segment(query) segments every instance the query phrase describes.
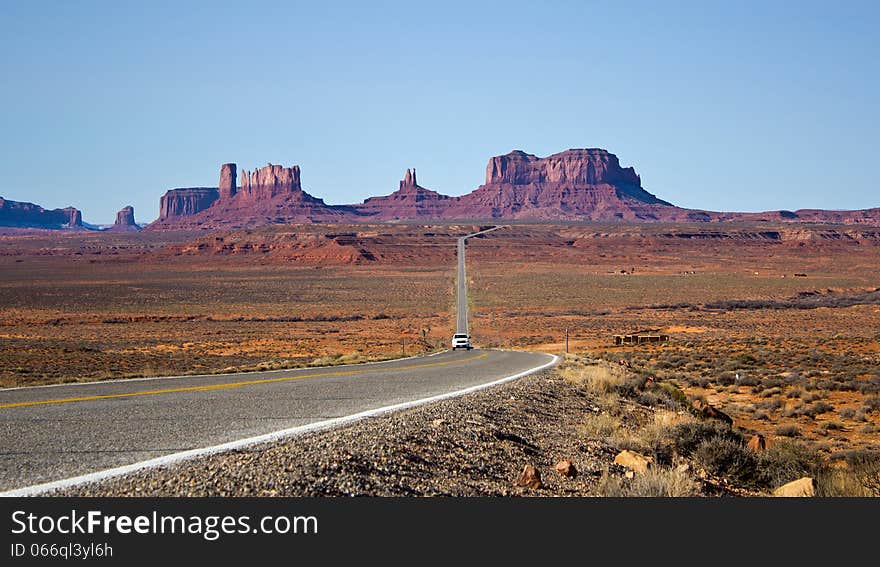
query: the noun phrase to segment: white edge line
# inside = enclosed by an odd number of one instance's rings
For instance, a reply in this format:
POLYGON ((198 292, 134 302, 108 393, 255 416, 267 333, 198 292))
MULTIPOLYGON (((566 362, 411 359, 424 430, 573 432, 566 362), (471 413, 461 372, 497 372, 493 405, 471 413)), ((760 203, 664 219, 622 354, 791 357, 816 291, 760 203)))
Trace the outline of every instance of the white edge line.
POLYGON ((243 448, 248 446, 266 443, 314 431, 333 428, 363 419, 464 395, 476 391, 505 383, 542 370, 558 363, 560 357, 547 353, 541 353, 552 357, 550 361, 542 365, 499 379, 452 392, 364 411, 346 416, 330 419, 212 446, 179 452, 148 460, 51 482, 16 489, 0 493, 0 497, 14 497, 35 496, 42 493, 87 483, 96 482, 138 471, 176 463, 194 458, 243 448))

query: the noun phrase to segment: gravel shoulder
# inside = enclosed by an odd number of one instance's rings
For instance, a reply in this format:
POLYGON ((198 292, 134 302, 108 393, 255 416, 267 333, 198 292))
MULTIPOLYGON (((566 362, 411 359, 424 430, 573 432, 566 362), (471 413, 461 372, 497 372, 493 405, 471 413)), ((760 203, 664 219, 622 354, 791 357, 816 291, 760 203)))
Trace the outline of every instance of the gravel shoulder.
MULTIPOLYGON (((339 429, 311 433, 236 451, 208 456, 52 493, 67 496, 511 496, 522 495, 551 496, 596 496, 596 486, 604 471, 618 467, 612 464, 616 452, 604 444, 586 439, 579 433, 584 420, 600 411, 587 392, 563 380, 555 371, 544 371, 504 385, 432 404, 367 419, 339 429), (526 464, 532 464, 540 474, 545 487, 538 489, 519 487, 514 483, 526 464), (571 459, 580 474, 565 478, 553 469, 561 459, 571 459)), ((635 422, 649 410, 633 404, 629 409, 635 422)))

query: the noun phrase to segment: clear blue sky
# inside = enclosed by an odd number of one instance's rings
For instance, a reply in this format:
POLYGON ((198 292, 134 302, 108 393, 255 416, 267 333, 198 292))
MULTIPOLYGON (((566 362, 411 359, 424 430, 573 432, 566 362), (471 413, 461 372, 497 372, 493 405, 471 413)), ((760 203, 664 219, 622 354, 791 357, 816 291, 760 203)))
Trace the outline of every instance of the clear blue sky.
POLYGON ((393 192, 406 167, 417 167, 420 185, 457 196, 482 184, 488 158, 517 148, 542 156, 573 147, 603 147, 618 155, 623 165, 636 167, 646 189, 680 206, 737 211, 808 208, 864 208, 880 206, 874 178, 880 147, 880 2, 755 1, 635 2, 266 2, 0 1, 0 70, 2 196, 54 208, 71 205, 82 208, 86 222, 107 223, 123 205, 134 204, 139 223, 156 219, 160 194, 176 186, 216 186, 220 163, 234 161, 247 170, 270 162, 301 165, 304 189, 332 204, 358 202, 368 196, 393 192))

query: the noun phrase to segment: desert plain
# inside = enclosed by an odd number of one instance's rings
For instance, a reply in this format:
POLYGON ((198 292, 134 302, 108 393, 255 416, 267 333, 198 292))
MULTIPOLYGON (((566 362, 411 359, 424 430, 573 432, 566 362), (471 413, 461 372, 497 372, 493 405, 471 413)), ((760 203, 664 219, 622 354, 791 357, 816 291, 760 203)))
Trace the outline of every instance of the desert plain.
MULTIPOLYGON (((740 224, 515 223, 468 242, 470 331, 477 347, 538 350, 558 354, 568 351, 624 365, 647 378, 671 382, 691 398, 701 399, 729 414, 740 429, 772 439, 794 438, 830 458, 880 448, 880 229, 848 225, 740 224), (616 345, 613 336, 648 328, 669 336, 663 343, 616 345)), ((196 374, 346 363, 424 354, 446 349, 455 325, 455 238, 487 224, 287 224, 230 231, 147 231, 118 234, 7 229, 0 238, 0 385, 8 387, 166 375, 196 374)))

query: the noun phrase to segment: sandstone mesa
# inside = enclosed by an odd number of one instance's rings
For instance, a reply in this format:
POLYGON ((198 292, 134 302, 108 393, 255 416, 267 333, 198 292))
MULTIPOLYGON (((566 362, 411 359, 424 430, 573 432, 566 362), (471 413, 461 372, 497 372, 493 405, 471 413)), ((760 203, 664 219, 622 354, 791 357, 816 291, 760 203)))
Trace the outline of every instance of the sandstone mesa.
MULTIPOLYGON (((617 156, 601 148, 568 149, 544 158, 518 150, 488 159, 484 183, 469 193, 459 196, 448 196, 420 185, 414 167, 406 170, 397 190, 387 195, 370 197, 358 204, 330 205, 303 189, 301 168, 296 164, 288 167, 271 163, 251 171, 239 169, 236 163, 222 163, 217 187, 190 187, 169 189, 160 197, 158 218, 147 226, 147 230, 206 229, 238 229, 277 224, 386 222, 414 220, 435 221, 480 221, 521 220, 577 222, 721 222, 730 221, 799 222, 880 225, 880 208, 847 211, 808 209, 751 213, 710 211, 677 207, 647 191, 634 167, 622 167, 617 156)), ((0 227, 85 229, 80 211, 72 207, 48 211, 34 204, 0 199, 0 227)), ((127 207, 119 213, 111 231, 133 231, 141 229, 134 221, 134 211, 127 207)))

